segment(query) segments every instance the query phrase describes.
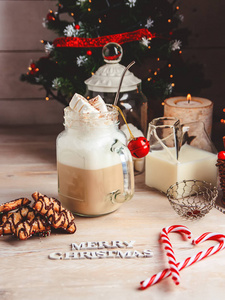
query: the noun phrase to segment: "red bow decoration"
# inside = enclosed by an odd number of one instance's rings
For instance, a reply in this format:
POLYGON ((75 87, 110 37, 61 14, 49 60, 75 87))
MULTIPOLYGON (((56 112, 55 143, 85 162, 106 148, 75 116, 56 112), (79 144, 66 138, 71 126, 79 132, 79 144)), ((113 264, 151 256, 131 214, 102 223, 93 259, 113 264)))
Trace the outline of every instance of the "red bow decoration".
POLYGON ((106 44, 110 42, 114 42, 120 44, 126 43, 129 42, 141 40, 144 37, 148 39, 150 38, 151 39, 156 37, 156 33, 152 33, 147 29, 143 28, 132 32, 129 32, 111 35, 103 36, 95 38, 70 37, 66 37, 56 38, 53 42, 54 47, 79 47, 83 48, 92 47, 102 47, 106 44))

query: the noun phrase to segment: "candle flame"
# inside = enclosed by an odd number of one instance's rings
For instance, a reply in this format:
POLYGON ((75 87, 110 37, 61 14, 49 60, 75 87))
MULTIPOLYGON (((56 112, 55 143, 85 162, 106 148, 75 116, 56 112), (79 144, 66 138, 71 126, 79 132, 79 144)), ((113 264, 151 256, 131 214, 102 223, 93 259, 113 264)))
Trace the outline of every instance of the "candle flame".
POLYGON ((189 104, 191 100, 191 94, 187 94, 187 100, 189 104))

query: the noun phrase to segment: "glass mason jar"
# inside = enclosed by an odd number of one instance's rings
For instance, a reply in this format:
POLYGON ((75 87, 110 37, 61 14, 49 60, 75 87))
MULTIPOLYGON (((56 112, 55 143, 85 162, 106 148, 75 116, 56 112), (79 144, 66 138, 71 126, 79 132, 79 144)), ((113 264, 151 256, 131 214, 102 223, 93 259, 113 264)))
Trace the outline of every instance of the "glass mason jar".
POLYGON ((98 216, 110 213, 116 210, 121 206, 123 202, 132 198, 134 191, 134 179, 132 158, 130 152, 126 146, 126 138, 124 134, 118 127, 118 110, 111 105, 107 105, 108 111, 99 116, 94 113, 86 114, 80 114, 66 108, 64 117, 65 119, 65 129, 57 138, 57 156, 58 188, 59 198, 63 205, 74 213, 83 216, 98 216))
MULTIPOLYGON (((116 43, 108 43, 103 47, 102 52, 103 58, 106 63, 102 66, 89 78, 85 82, 87 88, 85 96, 88 100, 99 95, 103 98, 104 102, 109 104, 113 104, 120 84, 121 78, 126 67, 119 63, 122 57, 123 53, 122 47, 116 43)), ((141 88, 141 80, 128 70, 124 76, 120 91, 118 102, 117 104, 122 111, 131 129, 132 133, 135 137, 146 136, 148 122, 147 118, 148 114, 148 101, 141 88)), ((139 174, 144 171, 144 158, 139 159, 133 158, 135 175, 139 174)), ((128 140, 130 137, 129 133, 122 117, 119 115, 120 127, 123 132, 124 130, 128 140)))
MULTIPOLYGON (((143 133, 145 137, 147 130, 147 119, 148 101, 146 97, 143 93, 141 89, 141 85, 139 83, 134 90, 126 91, 120 93, 118 102, 117 104, 122 111, 125 117, 128 124, 132 124, 134 126, 143 133)), ((87 89, 85 96, 88 100, 89 99, 93 98, 99 95, 103 98, 104 102, 109 104, 113 104, 117 92, 112 92, 94 91, 87 89)), ((124 119, 119 115, 120 126, 124 125, 124 119)))

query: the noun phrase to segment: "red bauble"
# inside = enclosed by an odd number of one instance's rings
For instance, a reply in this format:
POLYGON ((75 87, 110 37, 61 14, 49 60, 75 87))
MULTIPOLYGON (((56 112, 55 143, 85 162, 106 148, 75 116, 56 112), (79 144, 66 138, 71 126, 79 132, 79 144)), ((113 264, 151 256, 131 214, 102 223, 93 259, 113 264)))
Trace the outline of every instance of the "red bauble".
POLYGON ((90 56, 92 55, 92 51, 90 50, 89 50, 85 53, 90 56))
POLYGON ((139 137, 131 140, 128 144, 128 148, 130 151, 133 157, 137 158, 141 158, 146 156, 149 152, 150 148, 150 144, 149 143, 145 137, 139 137))
POLYGON ((31 63, 30 66, 31 69, 35 69, 36 67, 37 66, 33 63, 31 63))
POLYGON ((218 154, 218 159, 223 160, 225 160, 225 151, 220 151, 218 154))
POLYGON ((81 27, 77 24, 73 27, 77 30, 81 29, 79 28, 81 27))
POLYGON ((35 75, 39 70, 39 68, 37 68, 35 63, 31 63, 29 69, 29 74, 31 75, 35 75))
POLYGON ((49 12, 46 17, 47 20, 50 21, 55 21, 55 17, 53 13, 51 12, 49 12))

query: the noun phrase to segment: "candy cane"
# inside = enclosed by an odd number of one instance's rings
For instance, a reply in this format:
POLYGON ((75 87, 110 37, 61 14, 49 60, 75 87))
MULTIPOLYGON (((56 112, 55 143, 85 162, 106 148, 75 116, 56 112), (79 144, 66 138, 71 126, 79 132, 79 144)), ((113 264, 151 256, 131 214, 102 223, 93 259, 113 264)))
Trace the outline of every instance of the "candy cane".
POLYGON ((169 238, 168 235, 171 232, 178 232, 184 234, 186 234, 189 239, 191 238, 191 232, 186 226, 178 225, 174 225, 162 229, 161 234, 161 241, 165 244, 164 248, 166 252, 166 254, 169 258, 168 263, 169 263, 171 272, 172 278, 176 285, 178 285, 180 282, 180 274, 178 269, 176 260, 172 246, 169 238))
MULTIPOLYGON (((189 266, 207 257, 217 253, 225 248, 225 235, 218 233, 211 233, 207 232, 198 237, 198 238, 194 239, 192 243, 195 245, 199 244, 207 240, 215 240, 220 242, 217 245, 213 246, 206 250, 198 253, 194 256, 188 258, 181 262, 177 264, 178 270, 180 271, 184 268, 189 266)), ((141 289, 145 289, 155 284, 165 278, 166 278, 171 275, 171 270, 167 268, 160 272, 145 280, 140 283, 141 285, 141 289)))

